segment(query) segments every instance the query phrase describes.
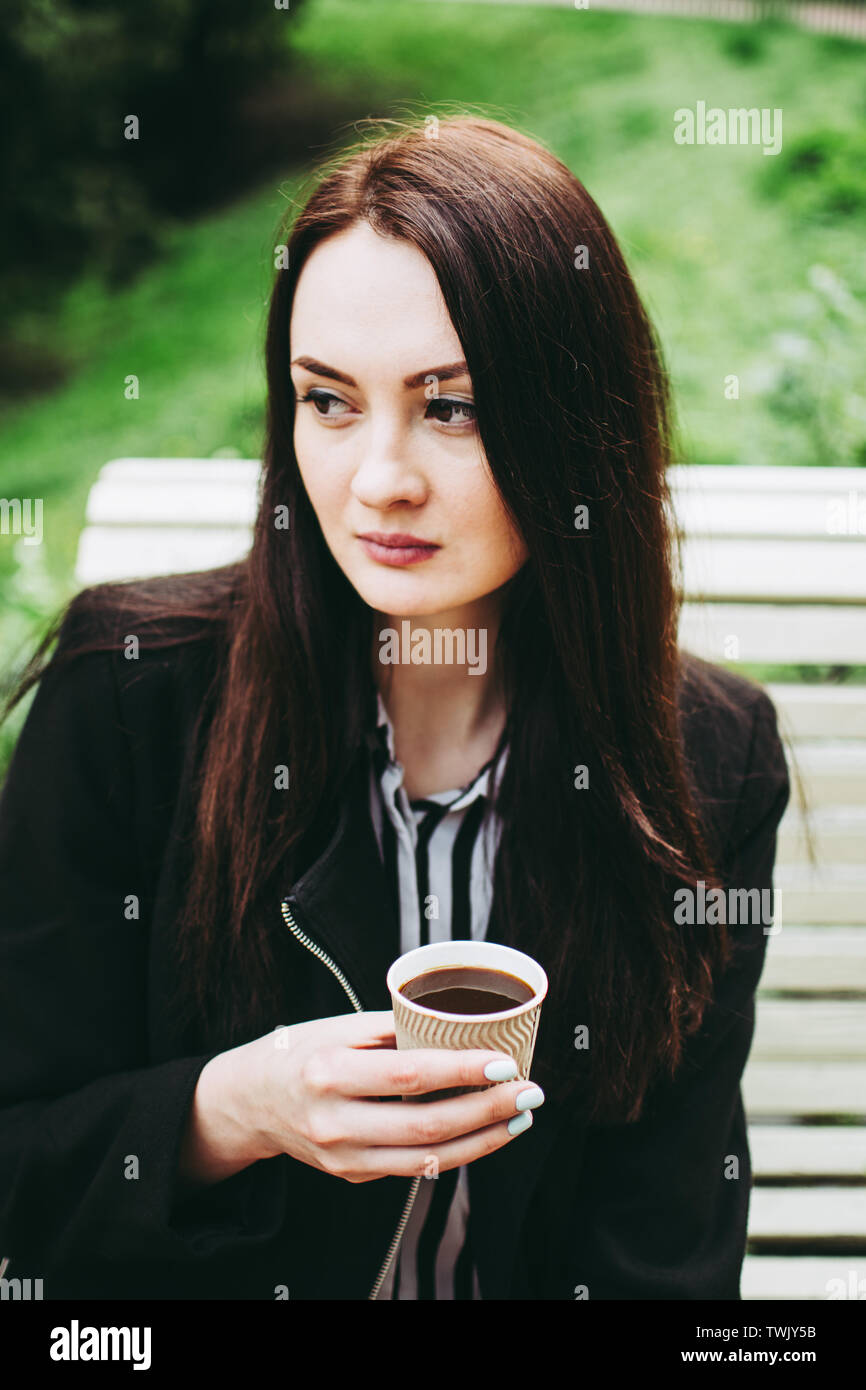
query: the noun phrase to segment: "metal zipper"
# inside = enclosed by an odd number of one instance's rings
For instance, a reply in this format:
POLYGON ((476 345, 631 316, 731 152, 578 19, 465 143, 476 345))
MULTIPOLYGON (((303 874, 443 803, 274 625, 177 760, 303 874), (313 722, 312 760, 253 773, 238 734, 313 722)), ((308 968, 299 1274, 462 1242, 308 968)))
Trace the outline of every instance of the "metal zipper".
MULTIPOLYGON (((363 1006, 344 973, 328 954, 305 933, 298 927, 288 903, 288 898, 281 901, 281 911, 286 924, 299 941, 331 970, 343 988, 356 1012, 364 1012, 363 1006)), ((421 1175, 417 1175, 412 1181, 410 1192, 399 1222, 372 1290, 368 1296, 368 1300, 376 1299, 384 1281, 410 1215, 421 1181, 421 1175)))
POLYGON ((372 1290, 368 1296, 368 1300, 373 1300, 377 1298, 401 1238, 412 1209, 421 1181, 421 1174, 413 1179, 409 1195, 404 1210, 381 1269, 372 1290))
POLYGON ((347 994, 356 1012, 364 1012, 363 1007, 356 993, 343 972, 329 956, 299 928, 288 905, 288 900, 284 899, 281 904, 282 915, 290 929, 306 948, 327 965, 337 978, 347 994))

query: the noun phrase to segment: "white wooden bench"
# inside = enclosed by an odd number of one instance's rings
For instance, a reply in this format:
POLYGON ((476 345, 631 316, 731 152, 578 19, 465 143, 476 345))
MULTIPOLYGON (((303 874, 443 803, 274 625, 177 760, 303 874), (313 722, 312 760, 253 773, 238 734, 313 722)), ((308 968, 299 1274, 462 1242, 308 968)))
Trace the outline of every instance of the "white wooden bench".
MULTIPOLYGON (((759 997, 755 1038, 744 1081, 754 1173, 747 1254, 742 1279, 743 1299, 822 1299, 866 1294, 866 744, 866 686, 825 681, 813 684, 780 682, 767 685, 795 754, 809 802, 817 865, 807 863, 796 778, 779 834, 775 887, 781 930, 771 937, 759 997)), ((683 538, 683 604, 680 645, 717 662, 831 666, 839 677, 847 666, 866 664, 866 472, 841 468, 678 467, 670 470, 675 513, 683 538)), ((247 552, 258 499, 259 460, 119 459, 104 466, 90 494, 75 574, 80 585, 226 564, 247 552)))

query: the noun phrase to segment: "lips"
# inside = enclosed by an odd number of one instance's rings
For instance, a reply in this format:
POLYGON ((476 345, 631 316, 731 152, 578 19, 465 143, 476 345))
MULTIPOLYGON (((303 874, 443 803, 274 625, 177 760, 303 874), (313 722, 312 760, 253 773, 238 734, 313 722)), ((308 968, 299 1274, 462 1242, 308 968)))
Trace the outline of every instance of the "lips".
POLYGON ((409 533, 385 533, 374 532, 362 534, 358 537, 368 556, 379 563, 391 566, 407 566, 430 559, 440 547, 438 544, 430 542, 409 533))
POLYGON ((359 538, 389 547, 400 548, 438 548, 437 544, 409 533, 389 533, 372 532, 360 534, 359 538))

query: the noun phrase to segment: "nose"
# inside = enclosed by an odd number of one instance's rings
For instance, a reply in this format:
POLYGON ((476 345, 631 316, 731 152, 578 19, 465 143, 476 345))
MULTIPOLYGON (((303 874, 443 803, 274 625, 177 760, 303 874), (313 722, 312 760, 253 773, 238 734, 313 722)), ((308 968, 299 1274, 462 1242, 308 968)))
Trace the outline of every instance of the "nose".
POLYGON ((351 487, 354 495, 362 505, 371 509, 383 511, 398 501, 418 506, 427 498, 428 484, 424 471, 414 456, 406 433, 395 425, 376 430, 361 446, 361 457, 353 475, 351 487))

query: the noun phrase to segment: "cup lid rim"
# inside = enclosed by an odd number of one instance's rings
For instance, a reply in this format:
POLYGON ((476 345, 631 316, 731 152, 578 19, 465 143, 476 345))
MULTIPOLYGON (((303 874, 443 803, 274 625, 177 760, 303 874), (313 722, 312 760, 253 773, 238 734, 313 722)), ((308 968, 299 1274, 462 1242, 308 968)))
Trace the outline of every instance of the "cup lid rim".
POLYGON ((491 1013, 471 1014, 446 1013, 417 1003, 409 999, 398 990, 401 1005, 414 1012, 443 1021, 472 1023, 491 1022, 528 1012, 541 1005, 546 995, 546 988, 544 992, 536 992, 531 999, 510 1009, 491 1013))
MULTIPOLYGON (((472 938, 452 938, 441 942, 426 943, 402 953, 392 963, 387 974, 387 984, 392 997, 399 995, 400 1003, 411 1011, 443 1021, 472 1023, 482 1021, 496 1021, 528 1012, 533 1008, 541 1005, 548 993, 549 981, 546 973, 540 963, 526 953, 500 942, 477 941, 472 938), (445 949, 454 944, 470 944, 474 946, 490 946, 527 961, 541 975, 541 981, 530 999, 509 1009, 486 1014, 469 1014, 447 1013, 419 1004, 402 994, 400 985, 392 987, 392 973, 396 965, 405 958, 432 947, 445 949)), ((530 987, 530 980, 524 980, 525 986, 530 987)))

